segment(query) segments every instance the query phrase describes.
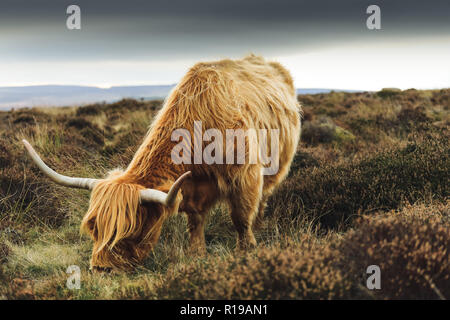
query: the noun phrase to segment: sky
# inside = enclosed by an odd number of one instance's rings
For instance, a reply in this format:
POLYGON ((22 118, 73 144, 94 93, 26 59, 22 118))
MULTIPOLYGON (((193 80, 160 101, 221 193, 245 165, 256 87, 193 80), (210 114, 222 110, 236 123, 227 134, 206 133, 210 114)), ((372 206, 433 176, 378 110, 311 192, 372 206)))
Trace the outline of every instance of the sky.
POLYGON ((291 0, 182 0, 72 1, 58 0, 50 1, 0 0, 0 86, 14 86, 55 84, 100 86, 168 84, 176 83, 193 63, 224 58, 240 58, 251 52, 282 63, 290 70, 297 88, 323 88, 373 90, 389 87, 426 89, 450 87, 450 1, 389 0, 385 1, 343 0, 317 0, 313 1, 291 0), (369 30, 366 25, 366 9, 373 3, 381 8, 381 30, 369 30), (66 27, 67 7, 75 3, 81 8, 81 30, 70 30, 66 27))

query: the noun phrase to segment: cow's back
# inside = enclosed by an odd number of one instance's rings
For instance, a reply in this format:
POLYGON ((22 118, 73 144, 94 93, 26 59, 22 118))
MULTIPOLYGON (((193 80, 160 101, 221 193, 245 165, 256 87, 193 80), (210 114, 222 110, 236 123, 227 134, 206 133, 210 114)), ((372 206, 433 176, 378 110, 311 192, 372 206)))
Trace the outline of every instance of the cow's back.
MULTIPOLYGON (((297 100, 293 81, 288 71, 277 62, 267 62, 261 57, 252 55, 240 60, 233 60, 227 59, 213 62, 199 63, 192 67, 180 84, 178 90, 179 100, 190 99, 183 107, 189 109, 188 113, 191 115, 191 121, 202 121, 203 131, 212 128, 220 130, 225 138, 227 129, 267 129, 269 149, 272 137, 270 129, 279 129, 279 137, 278 148, 280 157, 279 162, 279 174, 272 178, 274 185, 278 184, 286 175, 296 149, 300 134, 300 107, 297 100)), ((203 170, 213 170, 215 176, 226 175, 237 176, 239 171, 246 172, 245 166, 234 166, 233 168, 220 166, 211 166, 206 169, 203 165, 203 170)), ((218 177, 219 186, 227 183, 218 177)))
POLYGON ((276 62, 267 62, 261 57, 252 55, 240 60, 227 59, 213 62, 199 63, 192 67, 185 78, 185 85, 180 86, 181 95, 188 96, 197 95, 190 104, 186 105, 192 115, 196 115, 201 118, 207 127, 223 127, 223 129, 230 129, 239 127, 243 129, 253 128, 258 129, 282 128, 286 126, 296 126, 299 121, 299 115, 300 107, 298 103, 292 78, 286 69, 276 62))

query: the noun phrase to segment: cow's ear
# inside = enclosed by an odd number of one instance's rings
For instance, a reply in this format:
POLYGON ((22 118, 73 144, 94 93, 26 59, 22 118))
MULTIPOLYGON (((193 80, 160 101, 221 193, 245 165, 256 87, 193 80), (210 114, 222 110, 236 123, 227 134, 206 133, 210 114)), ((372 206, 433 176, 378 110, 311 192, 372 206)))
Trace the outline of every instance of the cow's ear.
POLYGON ((98 231, 97 227, 95 223, 95 218, 92 219, 91 218, 87 224, 87 228, 89 233, 95 242, 98 238, 98 231))

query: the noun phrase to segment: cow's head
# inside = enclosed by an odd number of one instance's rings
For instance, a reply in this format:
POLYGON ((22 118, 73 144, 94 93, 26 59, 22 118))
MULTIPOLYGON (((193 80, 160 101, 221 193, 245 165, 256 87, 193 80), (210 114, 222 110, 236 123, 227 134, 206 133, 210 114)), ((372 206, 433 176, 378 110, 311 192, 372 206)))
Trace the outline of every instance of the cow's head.
POLYGON ((68 187, 87 189, 92 191, 89 208, 81 224, 82 229, 90 234, 94 242, 91 263, 91 268, 96 271, 101 271, 113 269, 129 269, 144 258, 156 242, 159 236, 164 218, 178 209, 177 195, 185 179, 191 175, 190 171, 183 174, 170 186, 161 185, 159 190, 146 188, 130 179, 127 175, 119 171, 114 171, 105 179, 80 178, 64 176, 54 171, 45 164, 27 141, 23 140, 25 146, 32 159, 37 165, 50 179, 59 184, 68 187))

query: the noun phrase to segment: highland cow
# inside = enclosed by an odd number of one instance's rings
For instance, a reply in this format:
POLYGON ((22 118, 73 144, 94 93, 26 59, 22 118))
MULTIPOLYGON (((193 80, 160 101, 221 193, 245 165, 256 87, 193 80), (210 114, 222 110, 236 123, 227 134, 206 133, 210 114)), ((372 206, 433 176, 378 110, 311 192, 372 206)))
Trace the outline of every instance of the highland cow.
MULTIPOLYGON (((205 253, 204 223, 209 210, 218 202, 224 202, 229 205, 232 221, 238 234, 237 247, 243 249, 257 245, 251 226, 256 218, 262 216, 268 197, 287 174, 297 146, 300 134, 300 106, 297 101, 293 81, 288 71, 278 63, 265 61, 262 57, 251 55, 240 60, 224 60, 197 64, 191 68, 169 95, 150 127, 148 133, 125 171, 115 170, 104 179, 73 178, 61 175, 46 166, 28 143, 24 141, 25 146, 35 162, 53 181, 66 186, 92 190, 89 208, 82 221, 81 229, 89 233, 94 242, 90 266, 95 270, 116 269, 130 269, 142 261, 152 249, 159 237, 163 223, 167 217, 181 211, 187 214, 191 251, 205 253), (184 143, 187 148, 193 148, 189 139, 171 135, 178 129, 183 128, 195 138, 194 123, 200 120, 205 130, 216 129, 225 136, 227 130, 278 129, 279 135, 275 150, 268 151, 277 153, 278 169, 274 174, 264 176, 263 171, 266 165, 259 156, 257 161, 240 163, 209 163, 193 161, 175 164, 172 157, 174 148, 184 143)), ((245 156, 249 158, 251 145, 255 141, 246 136, 245 156)), ((235 140, 231 145, 219 144, 226 155, 226 148, 237 149, 235 140)), ((269 135, 267 141, 274 138, 269 135)))

